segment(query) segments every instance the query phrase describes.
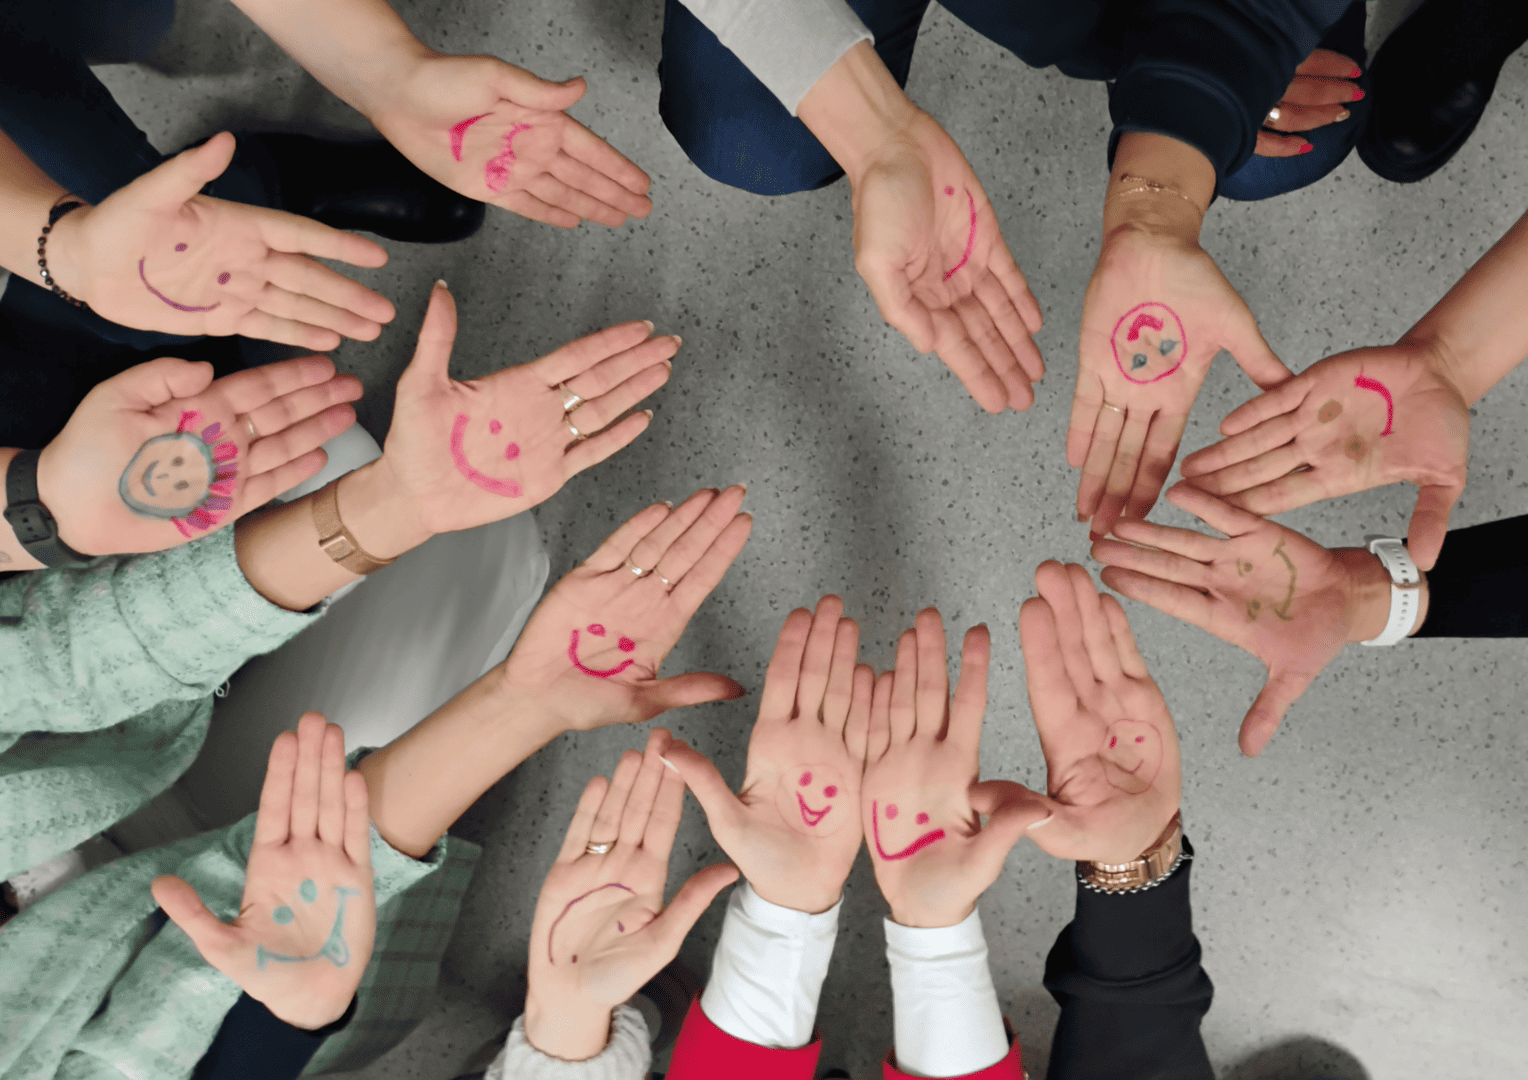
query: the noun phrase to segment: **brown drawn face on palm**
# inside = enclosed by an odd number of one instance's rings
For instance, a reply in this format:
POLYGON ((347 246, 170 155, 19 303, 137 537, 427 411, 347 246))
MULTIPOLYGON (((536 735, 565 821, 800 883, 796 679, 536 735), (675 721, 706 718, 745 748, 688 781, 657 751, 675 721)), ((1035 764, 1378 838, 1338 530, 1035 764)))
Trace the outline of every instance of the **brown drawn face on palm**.
POLYGON ((1281 535, 1267 559, 1253 560, 1237 557, 1235 563, 1237 576, 1255 588, 1244 604, 1247 622, 1256 622, 1265 611, 1278 620, 1288 622, 1294 619, 1293 607, 1298 579, 1298 570, 1285 549, 1286 538, 1281 535))

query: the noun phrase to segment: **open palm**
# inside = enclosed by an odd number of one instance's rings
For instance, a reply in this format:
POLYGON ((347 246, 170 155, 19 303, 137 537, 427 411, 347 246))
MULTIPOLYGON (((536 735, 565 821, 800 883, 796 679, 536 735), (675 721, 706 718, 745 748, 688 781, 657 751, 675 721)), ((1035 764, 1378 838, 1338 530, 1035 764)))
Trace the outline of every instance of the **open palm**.
POLYGON ((310 712, 301 719, 296 733, 283 732, 273 744, 247 867, 243 899, 236 919, 226 924, 206 908, 192 887, 179 877, 165 875, 152 882, 153 895, 168 916, 189 936, 205 960, 285 1022, 305 1028, 323 1027, 345 1013, 369 960, 376 928, 366 783, 358 773, 346 773, 342 730, 310 712))
POLYGON ((1046 561, 1035 572, 1039 597, 1024 602, 1019 624, 1032 710, 1048 770, 1049 805, 1054 817, 1029 833, 1038 846, 1055 857, 1115 864, 1134 860, 1159 836, 1178 809, 1181 792, 1181 764, 1175 728, 1160 691, 1147 672, 1122 609, 1113 597, 1099 595, 1082 566, 1046 561))
POLYGON ((758 718, 750 738, 745 779, 736 796, 710 760, 677 740, 667 754, 701 804, 718 842, 761 898, 784 908, 817 913, 836 905, 863 838, 857 813, 873 676, 868 666, 856 666, 858 626, 842 616, 843 602, 834 595, 820 600, 815 615, 801 608, 789 613, 767 672, 758 718))
POLYGON ((1290 375, 1262 338, 1250 310, 1207 253, 1196 245, 1119 230, 1107 237, 1085 296, 1079 344, 1079 370, 1066 445, 1067 463, 1082 470, 1077 497, 1078 518, 1092 521, 1092 533, 1106 536, 1120 517, 1143 518, 1154 504, 1171 469, 1192 406, 1215 355, 1225 348, 1260 387, 1272 386, 1290 375))
POLYGON ((746 490, 739 486, 720 492, 705 488, 671 511, 664 503, 649 507, 618 528, 590 558, 559 581, 537 607, 503 667, 505 678, 519 692, 532 692, 559 718, 562 728, 584 730, 609 724, 642 722, 674 707, 741 696, 742 687, 720 674, 690 673, 659 679, 657 672, 698 608, 717 585, 747 540, 753 519, 739 511, 746 490), (631 566, 652 572, 637 576, 631 566))
POLYGON ((1420 346, 1399 345, 1355 350, 1321 360, 1285 384, 1268 391, 1232 412, 1220 426, 1226 440, 1185 457, 1181 474, 1193 484, 1257 515, 1271 515, 1321 500, 1402 481, 1412 482, 1420 488, 1410 527, 1410 553, 1423 570, 1433 567, 1446 535, 1449 515, 1466 485, 1471 413, 1458 388, 1437 373, 1430 350, 1420 346))

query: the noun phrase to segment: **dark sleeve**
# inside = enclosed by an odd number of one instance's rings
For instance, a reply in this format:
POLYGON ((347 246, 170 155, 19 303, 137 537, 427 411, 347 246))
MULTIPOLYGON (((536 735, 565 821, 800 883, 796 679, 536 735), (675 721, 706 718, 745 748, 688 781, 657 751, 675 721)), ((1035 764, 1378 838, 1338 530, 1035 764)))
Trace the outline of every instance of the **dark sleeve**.
POLYGON ((1481 637, 1514 638, 1528 637, 1528 533, 1528 515, 1449 531, 1434 569, 1428 572, 1429 606, 1426 618, 1415 637, 1481 637))
POLYGON ((192 1080, 296 1080, 326 1038, 344 1028, 355 1015, 357 1000, 354 996, 344 1015, 326 1027, 310 1030, 295 1027, 278 1019, 260 1002, 243 993, 228 1013, 212 1044, 195 1069, 192 1080))
MULTIPOLYGON (((1078 886, 1075 919, 1061 932, 1047 959, 1044 984, 1063 1010, 1052 1042, 1048 1080, 1211 1080, 1215 1077, 1198 1028, 1213 999, 1213 985, 1201 965, 1201 949, 1192 929, 1189 884, 1192 860, 1186 858, 1172 875, 1156 887, 1138 893, 1109 895, 1078 886)), ((1185 837, 1183 850, 1192 856, 1193 849, 1185 837)))
POLYGON ((1251 156, 1264 118, 1288 87, 1297 66, 1314 50, 1324 31, 1347 10, 1350 0, 1146 0, 1135 7, 1124 34, 1122 66, 1109 98, 1114 127, 1109 146, 1110 163, 1120 136, 1126 132, 1161 133, 1193 145, 1213 161, 1218 180, 1240 169, 1251 156))

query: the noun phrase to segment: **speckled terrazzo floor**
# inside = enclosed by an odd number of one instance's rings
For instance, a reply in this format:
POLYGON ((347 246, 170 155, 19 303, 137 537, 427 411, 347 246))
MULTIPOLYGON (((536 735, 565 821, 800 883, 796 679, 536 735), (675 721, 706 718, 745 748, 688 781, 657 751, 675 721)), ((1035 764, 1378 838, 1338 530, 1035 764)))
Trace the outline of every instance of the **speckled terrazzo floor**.
MULTIPOLYGON (((982 178, 1048 320, 1040 341, 1051 369, 1029 414, 986 417, 935 359, 918 357, 881 320, 852 267, 847 187, 762 200, 712 183, 685 159, 656 116, 660 3, 400 0, 398 8, 428 43, 453 52, 490 51, 554 79, 584 73, 592 90, 574 113, 651 172, 656 210, 645 223, 564 233, 497 212, 471 241, 442 248, 390 244, 391 265, 364 278, 396 301, 401 317, 377 343, 344 345, 335 360, 367 383, 362 422, 380 438, 431 280, 449 279, 462 311, 454 370, 466 376, 527 359, 618 319, 649 317, 686 340, 650 431, 634 448, 571 483, 537 512, 557 576, 637 507, 711 484, 747 481, 756 525, 748 548, 672 656, 668 670, 723 670, 757 690, 782 615, 837 590, 864 627, 864 659, 886 666, 896 634, 929 602, 955 624, 990 623, 995 652, 984 772, 1043 783, 1014 620, 1042 558, 1085 559, 1087 539, 1070 512, 1075 478, 1062 459, 1082 294, 1094 258, 1108 124, 1103 88, 1028 68, 932 7, 908 90, 954 134, 982 178)), ((1204 1027, 1213 1060, 1231 1078, 1517 1076, 1528 1053, 1528 817, 1522 643, 1438 642, 1347 652, 1299 703, 1269 754, 1254 763, 1239 758, 1233 732, 1262 679, 1255 660, 1189 627, 1127 602, 1144 654, 1178 721, 1185 759, 1184 813, 1197 848, 1196 920, 1218 996, 1204 1027)), ((1273 347, 1296 370, 1333 351, 1395 338, 1522 212, 1528 62, 1510 61, 1485 121, 1455 162, 1431 180, 1405 189, 1378 181, 1353 157, 1321 185, 1265 205, 1218 204, 1209 215, 1203 242, 1251 305, 1273 347)), ((499 785, 461 825, 486 848, 450 954, 439 1012, 366 1076, 444 1080, 517 1010, 533 898, 581 784, 644 734, 623 728, 557 741, 499 785)), ((173 38, 150 65, 99 69, 125 106, 165 151, 222 127, 270 125, 353 130, 365 126, 222 0, 184 0, 173 38)), ((1036 1080, 1043 1074, 1056 1009, 1040 986, 1043 958, 1071 909, 1069 868, 1021 846, 982 903, 999 991, 1036 1080)), ((823 1062, 871 1077, 890 1040, 890 1002, 875 886, 864 860, 852 877, 838 952, 822 998, 823 1062)), ((1528 511, 1527 372, 1518 371, 1477 408, 1471 485, 1454 519, 1461 526, 1528 511)), ((1284 520, 1330 546, 1405 529, 1412 489, 1396 487, 1309 508, 1284 520)), ((738 775, 752 713, 747 701, 671 715, 670 726, 738 775)), ((1194 450, 1252 386, 1224 359, 1209 375, 1183 445, 1194 450)), ((673 863, 675 881, 718 854, 693 804, 673 863)), ((703 971, 719 925, 719 904, 690 937, 683 955, 703 971)), ((1156 519, 1189 523, 1164 503, 1156 519)))

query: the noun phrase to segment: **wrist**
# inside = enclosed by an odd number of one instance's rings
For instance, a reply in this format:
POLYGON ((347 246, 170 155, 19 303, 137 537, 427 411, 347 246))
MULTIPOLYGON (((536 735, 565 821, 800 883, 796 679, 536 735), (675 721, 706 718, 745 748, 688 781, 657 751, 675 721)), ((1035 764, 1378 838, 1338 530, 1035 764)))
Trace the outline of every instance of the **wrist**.
POLYGON ((1420 324, 1398 339, 1396 344, 1422 350, 1428 370, 1457 393, 1467 407, 1472 407, 1490 387, 1477 385, 1471 377, 1471 362, 1443 335, 1434 335, 1424 329, 1419 331, 1420 324))
POLYGON ((1103 231, 1106 237, 1125 227, 1152 235, 1173 237, 1197 245, 1203 218, 1215 191, 1214 165, 1199 150, 1170 137, 1146 133, 1127 133, 1120 138, 1105 198, 1103 231))
MULTIPOLYGON (((1364 548, 1333 549, 1333 554, 1348 572, 1350 585, 1349 615, 1347 641, 1353 643, 1372 640, 1383 632, 1388 622, 1392 603, 1392 578, 1378 557, 1364 548)), ((1416 621, 1409 634, 1414 635, 1422 626, 1427 615, 1429 587, 1426 572, 1421 573, 1420 605, 1416 621)))
MULTIPOLYGON (((8 520, 0 515, 0 571, 12 571, 44 569, 44 564, 29 554, 21 544, 8 520)), ((22 451, 14 448, 0 449, 0 509, 7 507, 5 478, 13 458, 22 451)))
POLYGON ((443 54, 419 41, 408 28, 404 27, 378 46, 375 56, 353 66, 348 94, 353 100, 346 99, 381 130, 385 117, 407 99, 414 76, 422 64, 443 54))
POLYGON ((49 281, 69 297, 89 305, 92 301, 91 284, 85 270, 85 261, 77 255, 82 246, 81 239, 90 214, 95 208, 83 199, 60 189, 58 193, 36 216, 35 235, 46 242, 37 261, 47 261, 48 280, 41 277, 42 266, 38 266, 29 278, 36 284, 49 289, 49 281), (55 206, 74 201, 84 204, 65 214, 50 226, 46 223, 55 206))
POLYGON ((524 1017, 524 1028, 527 1041, 541 1053, 566 1061, 584 1061, 602 1054, 609 1040, 613 1010, 607 1007, 593 1005, 576 997, 555 1001, 542 1001, 533 989, 527 999, 524 1017))
POLYGON ((975 903, 972 902, 957 910, 926 910, 913 905, 908 905, 887 899, 892 922, 904 927, 920 929, 944 928, 957 925, 965 921, 975 909, 975 903))
POLYGON ((341 477, 337 483, 338 509, 345 527, 366 552, 377 559, 391 560, 420 544, 434 535, 424 524, 416 507, 403 491, 385 457, 371 462, 341 477))
POLYGON ((810 915, 819 915, 828 912, 839 903, 843 896, 842 884, 831 890, 819 888, 804 887, 794 883, 767 883, 763 885, 750 879, 747 884, 759 898, 777 907, 810 915))
POLYGON ((863 40, 850 49, 813 86, 798 105, 797 115, 834 158, 856 186, 881 149, 907 131, 920 112, 899 86, 872 46, 863 40))

